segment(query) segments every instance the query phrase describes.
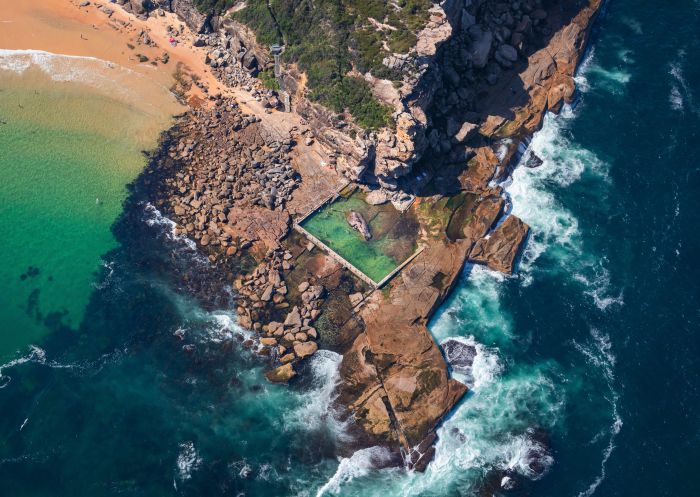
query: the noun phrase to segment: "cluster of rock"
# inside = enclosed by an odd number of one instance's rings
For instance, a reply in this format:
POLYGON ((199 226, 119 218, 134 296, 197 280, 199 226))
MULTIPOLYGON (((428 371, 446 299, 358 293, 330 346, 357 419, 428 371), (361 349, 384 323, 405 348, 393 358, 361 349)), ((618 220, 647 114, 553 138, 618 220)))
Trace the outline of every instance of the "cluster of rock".
POLYGON ((293 255, 284 249, 273 249, 267 253, 267 260, 250 273, 237 280, 235 285, 239 296, 237 311, 240 325, 247 329, 251 329, 258 333, 259 344, 263 347, 261 353, 269 355, 278 366, 270 371, 267 376, 273 382, 288 382, 295 374, 292 364, 313 355, 318 349, 316 341, 319 337, 317 330, 311 325, 320 316, 324 302, 325 290, 322 285, 313 285, 308 281, 303 281, 296 289, 294 301, 299 303, 291 307, 288 297, 290 292, 284 279, 284 273, 294 269, 293 255), (290 308, 281 322, 272 320, 263 325, 272 310, 282 310, 290 308))
POLYGON ((227 233, 226 224, 235 223, 236 219, 231 219, 233 206, 258 206, 273 210, 282 210, 301 179, 290 163, 291 140, 265 142, 254 129, 253 141, 233 139, 232 133, 244 135, 246 129, 255 125, 259 118, 242 114, 236 105, 229 102, 210 109, 200 109, 193 111, 195 117, 182 126, 180 138, 170 145, 169 156, 187 164, 169 183, 176 192, 171 201, 175 215, 184 227, 182 230, 204 244, 230 241, 231 235, 227 233), (219 146, 211 147, 211 142, 216 142, 219 146))
POLYGON ((230 86, 239 87, 250 93, 255 100, 262 102, 265 109, 278 109, 282 107, 282 103, 276 91, 263 88, 259 80, 254 76, 269 62, 265 56, 260 56, 260 50, 255 51, 246 47, 247 40, 238 33, 246 29, 235 22, 236 30, 229 27, 217 33, 201 34, 196 37, 193 43, 195 47, 206 47, 207 52, 203 61, 211 67, 213 73, 218 80, 230 86))
POLYGON ((293 146, 292 140, 272 140, 262 128, 257 117, 243 114, 234 102, 220 99, 214 107, 194 109, 182 120, 168 145, 166 152, 170 159, 179 164, 178 171, 164 182, 168 190, 167 213, 177 224, 175 232, 193 239, 202 247, 208 247, 209 257, 213 262, 222 255, 231 256, 259 241, 271 247, 288 232, 290 219, 285 206, 302 179, 291 163, 290 152, 293 146))
MULTIPOLYGON (((370 445, 382 444, 401 449, 408 467, 423 470, 434 454, 435 429, 468 389, 449 376, 445 358, 425 326, 434 312, 451 290, 466 258, 509 273, 528 232, 528 226, 512 215, 499 222, 505 210, 502 191, 489 185, 499 169, 514 156, 520 139, 536 128, 546 110, 570 94, 570 78, 598 0, 590 0, 590 7, 552 6, 548 16, 539 0, 498 1, 478 0, 448 0, 431 8, 431 19, 416 44, 414 56, 401 58, 404 64, 416 64, 395 101, 396 129, 367 134, 309 103, 297 102, 296 111, 303 111, 318 140, 333 150, 331 163, 350 177, 381 186, 371 196, 372 204, 394 200, 394 191, 404 189, 406 177, 417 176, 413 185, 422 186, 424 170, 414 168, 420 156, 429 149, 432 163, 439 164, 431 185, 454 164, 457 173, 449 179, 464 195, 464 224, 446 235, 459 206, 455 203, 446 217, 438 195, 423 195, 414 211, 426 233, 437 224, 435 236, 421 235, 426 246, 382 292, 358 293, 359 287, 339 287, 340 270, 333 270, 322 254, 296 259, 297 241, 279 239, 287 232, 290 218, 285 206, 300 179, 291 167, 289 155, 293 142, 270 139, 258 118, 243 115, 235 104, 216 99, 214 108, 194 110, 168 146, 167 155, 182 166, 168 183, 170 213, 178 223, 177 231, 197 240, 216 261, 213 252, 234 256, 243 248, 260 263, 256 269, 236 280, 240 325, 253 331, 261 353, 271 358, 273 367, 267 374, 269 381, 286 382, 296 374, 293 365, 317 352, 319 333, 334 316, 333 325, 343 344, 338 401, 345 406, 370 445), (509 139, 506 153, 495 154, 504 137, 509 139), (521 94, 511 92, 514 82, 521 82, 521 94), (323 323, 316 322, 327 300, 323 323), (579 12, 573 21, 565 16, 579 12), (554 30, 552 41, 544 40, 554 30)), ((241 48, 225 33, 201 37, 195 42, 209 48, 209 62, 215 74, 229 84, 247 80, 251 66, 242 65, 241 48)), ((246 40, 243 48, 253 53, 260 48, 246 40)), ((464 349, 462 358, 467 366, 473 351, 464 349)), ((256 68, 266 67, 256 55, 256 68)), ((284 87, 295 95, 293 83, 284 87)), ((351 222, 362 232, 358 218, 351 222)))
POLYGON ((209 32, 218 28, 219 18, 210 14, 206 14, 199 11, 192 0, 111 0, 120 5, 125 10, 135 15, 139 19, 144 20, 151 16, 163 16, 166 11, 176 13, 181 20, 186 23, 193 32, 209 32))
POLYGON ((360 233, 365 240, 370 240, 372 236, 368 223, 364 219, 361 214, 355 211, 349 211, 346 216, 347 221, 350 226, 354 229, 360 233))
MULTIPOLYGON (((477 94, 482 98, 488 87, 498 84, 504 72, 518 68, 518 62, 524 60, 540 40, 552 32, 547 20, 548 14, 542 7, 541 0, 529 0, 514 2, 493 2, 481 0, 467 0, 445 5, 444 22, 453 27, 449 37, 444 38, 430 63, 430 67, 415 84, 405 85, 401 91, 405 110, 412 117, 397 121, 397 136, 404 128, 413 141, 413 157, 402 164, 389 160, 375 164, 375 174, 385 188, 395 187, 413 168, 427 150, 441 155, 445 161, 464 164, 473 154, 468 146, 479 142, 481 124, 490 111, 480 104, 477 94)), ((403 64, 416 63, 417 59, 403 59, 403 64)), ((389 65, 396 60, 386 60, 389 65)))
POLYGON ((258 68, 258 61, 256 55, 242 44, 239 38, 230 33, 222 32, 220 33, 200 34, 194 40, 193 45, 196 47, 207 47, 207 53, 204 61, 214 69, 219 68, 226 68, 235 64, 244 69, 249 73, 254 73, 258 68))
POLYGON ((284 309, 289 307, 286 297, 288 293, 288 289, 282 273, 293 268, 292 256, 288 251, 273 250, 268 255, 267 261, 257 267, 252 273, 245 275, 240 279, 236 281, 236 288, 241 300, 237 309, 240 325, 245 328, 260 331, 262 327, 261 321, 264 320, 264 309, 273 306, 277 309, 284 309))

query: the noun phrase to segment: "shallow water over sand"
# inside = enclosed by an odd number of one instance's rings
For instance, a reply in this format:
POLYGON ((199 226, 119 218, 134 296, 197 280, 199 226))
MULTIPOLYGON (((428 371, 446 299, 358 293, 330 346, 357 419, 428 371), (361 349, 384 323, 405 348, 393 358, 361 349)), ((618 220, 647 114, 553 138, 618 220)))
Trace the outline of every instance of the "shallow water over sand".
POLYGON ((7 357, 46 334, 45 320, 60 320, 68 325, 77 326, 91 293, 102 255, 114 247, 116 242, 110 229, 121 210, 128 182, 135 178, 145 163, 142 151, 153 147, 160 131, 169 125, 170 115, 180 108, 168 91, 135 73, 96 59, 58 56, 44 52, 2 50, 0 54, 0 168, 0 238, 4 257, 0 278, 5 300, 0 308, 0 320, 3 324, 0 340, 0 359, 7 357))

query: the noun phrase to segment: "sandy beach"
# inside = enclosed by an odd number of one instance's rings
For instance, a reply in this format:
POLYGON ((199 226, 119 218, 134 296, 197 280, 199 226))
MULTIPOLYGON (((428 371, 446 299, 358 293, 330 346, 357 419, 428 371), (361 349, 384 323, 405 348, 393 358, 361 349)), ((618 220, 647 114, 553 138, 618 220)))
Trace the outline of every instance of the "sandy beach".
MULTIPOLYGON (((169 87, 174 83, 174 74, 179 66, 185 74, 194 75, 204 83, 211 94, 221 93, 225 89, 214 77, 204 63, 204 51, 191 46, 192 36, 186 26, 175 47, 169 42, 168 25, 178 29, 183 23, 170 13, 143 21, 127 13, 116 5, 107 5, 114 12, 109 16, 99 9, 100 4, 92 3, 85 7, 79 7, 77 1, 61 0, 44 0, 38 3, 22 2, 3 2, 0 6, 0 48, 16 50, 39 50, 57 54, 94 57, 114 63, 142 74, 162 85, 169 87), (156 46, 140 43, 139 36, 144 30, 156 46), (168 64, 160 63, 165 52, 169 55, 168 64), (138 54, 148 57, 147 62, 140 62, 138 54)), ((187 95, 203 97, 203 92, 193 85, 187 95)))

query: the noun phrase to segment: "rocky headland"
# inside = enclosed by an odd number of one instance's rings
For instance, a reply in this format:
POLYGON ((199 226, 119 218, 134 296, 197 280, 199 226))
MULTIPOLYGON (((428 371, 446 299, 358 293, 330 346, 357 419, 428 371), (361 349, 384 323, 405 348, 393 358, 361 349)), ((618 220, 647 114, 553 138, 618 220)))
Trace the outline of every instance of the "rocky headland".
MULTIPOLYGON (((307 97, 304 74, 292 65, 281 75, 293 112, 282 112, 285 96, 277 90, 265 88, 255 76, 271 67, 269 50, 257 42, 254 31, 223 13, 202 13, 188 0, 169 1, 121 0, 116 2, 143 20, 161 15, 159 11, 174 12, 187 24, 194 48, 228 92, 213 92, 201 81, 194 81, 206 97, 190 101, 192 107, 167 134, 153 167, 168 174, 154 189, 154 205, 177 224, 177 233, 192 239, 235 290, 240 325, 254 333, 244 343, 269 363, 268 380, 287 383, 299 372, 299 365, 322 347, 343 354, 336 402, 344 416, 350 419, 357 446, 388 445, 405 465, 422 471, 433 457, 436 427, 466 393, 468 387, 450 377, 444 354, 426 327, 431 316, 449 294, 466 262, 478 263, 511 275, 528 234, 529 226, 508 212, 508 199, 498 183, 508 176, 548 111, 557 112, 574 97, 574 72, 601 0, 491 2, 482 0, 449 0, 431 5, 430 16, 407 53, 387 56, 382 63, 403 75, 396 85, 365 72, 375 97, 392 108, 393 125, 369 131, 354 123, 352 116, 332 112, 307 97), (294 229, 295 223, 349 183, 358 185, 371 203, 390 202, 417 222, 418 254, 380 289, 359 278, 335 257, 294 229)), ((354 218, 347 220, 368 240, 369 228, 354 218)))

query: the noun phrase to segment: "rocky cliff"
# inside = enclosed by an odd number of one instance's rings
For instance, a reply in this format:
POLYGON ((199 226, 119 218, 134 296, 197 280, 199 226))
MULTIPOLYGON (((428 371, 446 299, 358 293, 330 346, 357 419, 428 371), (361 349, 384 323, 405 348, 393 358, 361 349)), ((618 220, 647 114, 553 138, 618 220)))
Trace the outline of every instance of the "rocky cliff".
MULTIPOLYGON (((356 125, 348 114, 340 116, 307 98, 306 75, 293 65, 286 68, 283 85, 292 94, 295 113, 304 116, 306 125, 287 127, 284 134, 273 124, 269 92, 265 109, 241 109, 238 102, 212 97, 214 108, 193 111, 167 150, 179 174, 170 182, 168 197, 156 204, 179 223, 178 232, 192 236, 213 263, 221 264, 239 291, 239 323, 257 333, 255 343, 271 363, 270 380, 291 380, 298 365, 321 345, 343 353, 338 401, 353 420, 359 445, 385 444, 402 454, 407 465, 421 470, 431 460, 437 426, 466 392, 466 387, 450 378, 443 354, 427 329, 428 320, 453 287, 466 260, 511 274, 530 228, 514 215, 506 215, 507 198, 495 181, 506 177, 547 110, 557 112, 574 94, 573 74, 601 0, 576 1, 520 0, 509 2, 450 0, 429 7, 430 15, 406 53, 384 57, 381 64, 403 75, 397 85, 361 72, 379 99, 392 106, 395 126, 368 132, 356 125), (288 230, 293 215, 303 214, 338 190, 343 175, 374 191, 368 198, 392 199, 416 222, 420 251, 381 291, 344 270, 337 257, 315 249, 314 242, 288 230), (232 274, 229 258, 249 257, 247 274, 232 274), (324 147, 312 150, 316 138, 324 147)), ((208 47, 207 60, 217 76, 228 83, 254 86, 251 76, 269 65, 269 59, 250 28, 232 20, 191 16, 192 25, 220 31, 199 36, 194 43, 208 47)))

